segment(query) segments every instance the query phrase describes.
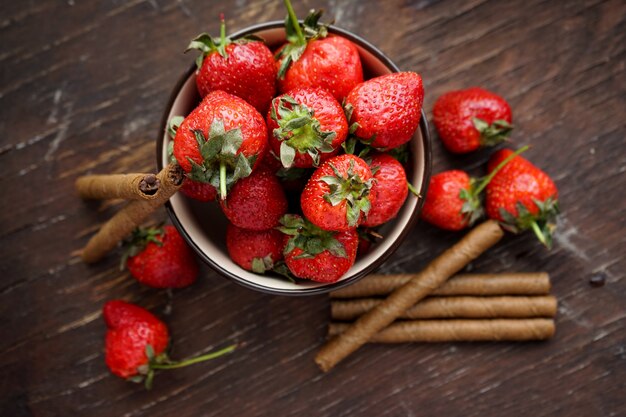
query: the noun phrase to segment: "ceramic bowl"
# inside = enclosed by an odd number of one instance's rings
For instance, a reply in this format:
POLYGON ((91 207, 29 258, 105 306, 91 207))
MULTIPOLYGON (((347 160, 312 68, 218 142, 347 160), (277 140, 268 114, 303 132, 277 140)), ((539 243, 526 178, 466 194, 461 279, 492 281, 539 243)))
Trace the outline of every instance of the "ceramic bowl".
MULTIPOLYGON (((296 284, 279 277, 259 275, 246 271, 230 260, 225 243, 225 235, 227 220, 221 211, 218 204, 197 202, 177 193, 166 206, 171 220, 199 257, 223 276, 253 290, 280 295, 311 295, 329 292, 351 284, 375 270, 393 254, 411 230, 418 217, 423 201, 410 194, 396 218, 383 226, 379 232, 384 236, 366 255, 358 257, 352 268, 336 283, 322 283, 300 280, 296 284)), ((167 162, 167 148, 170 140, 166 132, 167 122, 172 116, 189 114, 200 100, 195 83, 195 64, 183 76, 174 89, 162 120, 157 142, 157 163, 160 170, 167 162)), ((425 195, 431 169, 431 153, 429 132, 426 118, 423 111, 419 127, 410 143, 410 156, 407 168, 408 179, 421 194, 425 195)), ((349 39, 357 46, 363 66, 365 79, 401 70, 372 44, 352 33, 330 25, 329 32, 349 39)), ((264 39, 272 51, 285 42, 284 22, 276 21, 252 26, 233 34, 232 38, 254 34, 264 39)))

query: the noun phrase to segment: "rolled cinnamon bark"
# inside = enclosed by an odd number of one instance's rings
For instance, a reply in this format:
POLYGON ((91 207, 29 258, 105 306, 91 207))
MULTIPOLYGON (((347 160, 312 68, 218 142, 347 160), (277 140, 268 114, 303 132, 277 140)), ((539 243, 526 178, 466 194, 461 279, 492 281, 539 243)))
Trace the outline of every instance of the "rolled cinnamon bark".
POLYGON ((137 173, 135 174, 92 175, 82 176, 77 179, 75 185, 80 196, 84 199, 113 199, 117 198, 126 199, 137 199, 144 200, 155 199, 160 185, 160 181, 155 174, 149 174, 137 173))
POLYGON ((146 200, 138 200, 132 201, 115 215, 106 223, 102 226, 98 233, 91 238, 82 253, 82 258, 84 262, 89 263, 97 262, 116 246, 120 241, 130 233, 158 208, 167 202, 172 195, 180 188, 184 178, 184 173, 178 164, 171 164, 166 167, 157 175, 160 185, 154 199, 146 200))
MULTIPOLYGON (((547 272, 527 273, 521 273, 473 274, 459 274, 451 278, 440 287, 433 291, 431 295, 476 295, 480 296, 495 295, 535 295, 548 294, 551 286, 549 276, 547 272)), ((331 298, 343 299, 348 298, 359 298, 385 295, 408 282, 416 274, 379 275, 370 275, 347 287, 330 293, 331 298)))
MULTIPOLYGON (((404 312, 399 318, 410 319, 455 318, 515 318, 552 317, 556 316, 557 304, 556 298, 552 296, 536 296, 532 297, 520 296, 479 297, 473 296, 458 296, 456 297, 427 297, 404 312)), ((332 300, 331 305, 331 316, 333 320, 348 321, 354 320, 372 309, 383 301, 377 299, 366 298, 346 301, 332 300)))
POLYGON ((501 239, 504 234, 497 221, 489 220, 474 228, 457 243, 435 259, 420 273, 415 275, 407 283, 393 291, 387 298, 373 309, 359 318, 354 324, 348 327, 346 331, 323 346, 316 356, 315 361, 323 371, 328 371, 340 361, 366 343, 371 337, 390 324, 408 309, 441 285, 449 278, 501 239))
MULTIPOLYGON (((555 331, 555 325, 553 319, 532 318, 534 319, 503 319, 481 320, 427 320, 401 321, 393 324, 371 337, 369 341, 373 343, 440 342, 465 341, 521 341, 544 340, 551 338, 555 331)), ((340 323, 330 323, 328 337, 342 335, 350 328, 350 324, 340 323)))

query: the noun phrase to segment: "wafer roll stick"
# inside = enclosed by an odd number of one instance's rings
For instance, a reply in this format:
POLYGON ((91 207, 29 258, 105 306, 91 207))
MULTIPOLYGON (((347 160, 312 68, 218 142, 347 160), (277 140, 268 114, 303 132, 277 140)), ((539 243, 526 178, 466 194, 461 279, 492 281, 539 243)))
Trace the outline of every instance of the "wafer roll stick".
POLYGON ((421 273, 417 274, 408 282, 395 290, 381 303, 372 310, 362 316, 343 333, 323 346, 316 356, 315 361, 323 371, 328 371, 343 359, 363 345, 374 335, 389 325, 397 318, 420 300, 439 287, 448 279, 489 248, 495 244, 502 238, 504 233, 496 221, 488 220, 473 229, 463 237, 460 241, 433 260, 421 273))
MULTIPOLYGON (((451 297, 427 297, 403 313, 400 318, 409 319, 456 318, 519 318, 542 317, 552 317, 556 316, 557 304, 556 298, 552 296, 506 296, 486 297, 464 296, 455 296, 451 297)), ((331 316, 333 320, 346 321, 352 321, 369 311, 382 302, 378 299, 366 298, 342 301, 336 300, 331 301, 331 316)))
MULTIPOLYGON (((503 319, 481 320, 426 320, 404 321, 394 323, 371 337, 370 342, 376 343, 438 342, 469 341, 521 341, 544 340, 551 338, 555 331, 555 325, 553 319, 533 318, 531 319, 503 319)), ((350 328, 350 324, 340 323, 331 323, 329 327, 329 337, 340 335, 350 328)))
POLYGON ((82 199, 136 199, 147 200, 155 198, 160 185, 160 181, 155 174, 148 174, 139 173, 135 174, 92 175, 79 177, 76 181, 75 186, 82 199))
MULTIPOLYGON (((547 272, 531 273, 523 273, 471 274, 458 274, 433 291, 431 295, 475 295, 479 296, 496 295, 540 295, 549 293, 551 286, 549 276, 547 272)), ((409 281, 416 274, 380 275, 376 274, 367 276, 358 282, 347 287, 330 293, 331 298, 339 298, 343 299, 369 297, 386 295, 409 281)))
POLYGON ((166 167, 157 175, 160 185, 155 198, 150 200, 136 200, 131 202, 121 210, 102 226, 98 233, 91 238, 82 253, 82 258, 85 262, 90 263, 97 262, 109 252, 125 237, 129 234, 151 214, 159 207, 166 203, 169 199, 180 187, 184 178, 184 173, 178 164, 171 164, 166 167))

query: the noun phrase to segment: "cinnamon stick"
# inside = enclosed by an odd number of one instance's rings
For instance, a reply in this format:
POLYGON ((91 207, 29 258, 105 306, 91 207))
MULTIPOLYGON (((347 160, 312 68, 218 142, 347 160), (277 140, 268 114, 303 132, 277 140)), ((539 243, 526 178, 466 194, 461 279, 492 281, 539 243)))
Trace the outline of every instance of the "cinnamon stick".
POLYGON ((463 239, 440 255, 434 260, 420 273, 415 275, 407 283, 393 291, 388 298, 367 313, 362 316, 342 334, 328 342, 317 354, 315 361, 323 371, 328 371, 343 359, 363 345, 373 336, 391 323, 408 309, 441 285, 449 278, 501 239, 504 233, 496 221, 489 220, 472 229, 463 239))
MULTIPOLYGON (((371 337, 369 341, 373 343, 440 342, 467 341, 520 341, 543 340, 551 338, 555 331, 555 325, 553 319, 534 318, 530 319, 456 320, 426 320, 404 321, 394 323, 371 337)), ((331 323, 329 327, 329 337, 345 334, 351 326, 344 323, 331 323)))
MULTIPOLYGON (((433 291, 431 295, 440 295, 444 296, 455 295, 475 295, 479 296, 494 295, 535 295, 548 294, 551 286, 548 273, 541 272, 537 273, 509 273, 487 274, 459 274, 451 278, 440 287, 433 291)), ((386 295, 409 281, 415 274, 379 275, 370 275, 347 287, 330 293, 331 298, 339 299, 368 297, 386 295)))
POLYGON ((155 199, 160 185, 160 181, 155 174, 135 173, 137 174, 92 175, 82 176, 77 179, 75 185, 80 196, 84 199, 113 199, 117 198, 126 199, 139 199, 144 200, 155 199))
POLYGON ((146 200, 136 200, 132 201, 115 215, 106 223, 102 226, 98 233, 91 238, 82 253, 82 259, 87 263, 97 262, 116 246, 120 241, 130 233, 153 212, 167 202, 172 195, 180 188, 184 178, 184 173, 178 164, 170 164, 158 173, 157 178, 160 182, 160 186, 156 194, 154 199, 146 200))
MULTIPOLYGON (((460 318, 515 318, 552 317, 556 315, 557 305, 556 298, 552 296, 536 296, 532 297, 520 296, 481 297, 471 296, 457 296, 455 297, 427 297, 404 312, 400 317, 406 319, 460 318)), ((346 301, 331 300, 331 316, 333 320, 352 321, 379 305, 382 301, 377 299, 366 298, 346 301)))

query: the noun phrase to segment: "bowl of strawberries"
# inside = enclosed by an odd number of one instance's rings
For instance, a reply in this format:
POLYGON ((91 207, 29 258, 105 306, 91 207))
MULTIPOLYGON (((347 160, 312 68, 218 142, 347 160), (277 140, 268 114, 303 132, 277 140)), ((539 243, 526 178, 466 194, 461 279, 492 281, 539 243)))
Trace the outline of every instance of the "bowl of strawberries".
POLYGON ((158 167, 177 162, 187 174, 180 191, 166 205, 173 223, 200 257, 222 275, 254 290, 281 295, 308 295, 328 292, 357 281, 380 266, 399 246, 416 222, 429 179, 431 152, 427 121, 422 110, 423 90, 421 77, 415 72, 403 72, 377 48, 351 32, 319 22, 321 12, 313 12, 303 21, 297 20, 289 1, 285 1, 288 13, 287 20, 257 24, 226 37, 223 19, 219 38, 201 33, 188 47, 200 51, 196 64, 186 72, 175 88, 165 112, 157 145, 158 167))

